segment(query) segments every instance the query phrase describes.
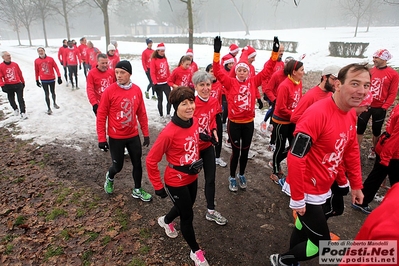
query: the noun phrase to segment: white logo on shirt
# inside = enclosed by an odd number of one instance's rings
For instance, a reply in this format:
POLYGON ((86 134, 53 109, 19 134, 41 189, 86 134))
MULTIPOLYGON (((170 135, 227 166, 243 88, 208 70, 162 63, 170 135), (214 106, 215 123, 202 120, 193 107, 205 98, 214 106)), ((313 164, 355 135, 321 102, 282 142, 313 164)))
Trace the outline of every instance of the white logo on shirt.
POLYGON ((342 160, 343 155, 345 147, 348 141, 348 134, 346 133, 340 133, 340 138, 336 140, 335 145, 335 152, 329 153, 331 154, 326 154, 323 159, 322 164, 330 165, 328 168, 329 174, 330 172, 330 177, 334 178, 336 175, 338 171, 338 167, 342 160))
POLYGON ((5 76, 8 81, 17 81, 14 67, 11 67, 6 69, 6 74, 5 76))

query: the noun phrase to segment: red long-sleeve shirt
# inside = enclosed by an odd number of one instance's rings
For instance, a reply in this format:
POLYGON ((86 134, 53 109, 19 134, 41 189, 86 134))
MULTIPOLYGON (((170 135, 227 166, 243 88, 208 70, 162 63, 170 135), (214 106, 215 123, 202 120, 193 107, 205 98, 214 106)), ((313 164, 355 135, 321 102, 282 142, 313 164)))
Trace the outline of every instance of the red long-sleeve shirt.
POLYGON ((170 73, 169 66, 166 57, 160 58, 155 57, 151 59, 150 66, 150 71, 151 79, 154 85, 159 84, 163 84, 167 83, 168 77, 169 79, 170 73))
MULTIPOLYGON (((190 165, 195 161, 199 159, 199 136, 197 119, 194 116, 192 126, 188 128, 183 128, 171 122, 169 122, 157 137, 157 138, 146 158, 146 167, 148 176, 155 190, 158 190, 163 188, 160 171, 157 164, 162 160, 163 155, 165 154, 167 162, 176 166, 190 165)), ((179 187, 190 184, 197 179, 198 175, 190 175, 167 166, 164 173, 164 183, 170 186, 179 187)))
POLYGON ((375 149, 377 154, 381 157, 381 163, 384 165, 388 165, 391 159, 399 159, 399 105, 396 105, 392 111, 388 120, 386 124, 386 131, 390 136, 388 139, 380 138, 377 144, 375 149))
POLYGON ((3 61, 0 65, 0 86, 17 84, 20 83, 25 83, 23 76, 18 64, 14 62, 9 62, 11 63, 7 64, 3 61))
POLYGON ((56 72, 57 76, 57 77, 61 77, 61 75, 58 67, 53 58, 48 56, 43 57, 45 58, 37 58, 34 63, 35 67, 35 79, 38 80, 40 76, 40 80, 55 80, 55 76, 54 71, 56 72))
POLYGON ((318 205, 323 204, 331 194, 330 188, 335 179, 340 168, 341 163, 344 162, 346 167, 346 172, 352 189, 362 189, 362 178, 359 146, 357 141, 356 128, 356 113, 353 111, 345 112, 339 109, 330 96, 315 103, 306 110, 297 123, 294 134, 303 133, 311 137, 312 143, 310 150, 303 158, 299 158, 293 155, 289 152, 287 157, 289 170, 286 181, 287 185, 283 186, 283 191, 291 195, 290 208, 302 208, 307 203, 318 205))
POLYGON ((223 88, 222 84, 218 81, 212 83, 212 88, 210 92, 210 97, 216 98, 218 102, 217 114, 222 112, 222 100, 223 88))
MULTIPOLYGON (((194 117, 196 117, 198 121, 199 129, 199 133, 204 133, 210 135, 212 134, 212 130, 216 129, 216 118, 218 107, 218 103, 217 99, 209 96, 208 101, 204 101, 196 95, 195 100, 195 106, 194 117)), ((211 142, 206 142, 199 139, 199 150, 201 151, 211 146, 211 142)))
POLYGON ((146 48, 142 53, 142 58, 141 56, 142 64, 143 68, 145 72, 149 70, 147 69, 151 69, 150 68, 151 57, 154 51, 153 49, 146 48))
POLYGON ((65 63, 64 61, 65 66, 75 66, 80 64, 81 62, 80 54, 78 49, 74 47, 73 48, 69 48, 69 47, 65 49, 64 50, 63 58, 65 58, 65 63))
POLYGON ((90 70, 87 76, 86 83, 86 88, 88 99, 91 105, 99 104, 101 99, 101 97, 106 88, 108 87, 115 82, 116 82, 116 79, 114 70, 108 69, 107 71, 103 72, 98 69, 99 68, 95 68, 91 70, 90 70))
MULTIPOLYGON (((284 62, 282 61, 277 61, 275 66, 273 70, 273 73, 278 72, 276 71, 284 70, 284 62)), ((262 90, 264 93, 265 89, 264 87, 266 87, 269 82, 271 78, 268 79, 266 79, 262 81, 262 90)))
POLYGON ((174 85, 180 86, 184 86, 188 87, 192 82, 191 80, 192 76, 192 72, 191 72, 190 68, 184 69, 181 65, 173 70, 167 81, 168 85, 172 87, 174 85))
POLYGON ((149 136, 148 120, 144 103, 141 90, 137 85, 133 84, 130 89, 120 88, 117 83, 113 83, 103 92, 97 112, 97 128, 98 142, 105 142, 107 133, 111 138, 118 139, 128 139, 139 135, 138 126, 138 121, 144 136, 149 136), (108 129, 105 128, 108 121, 108 129))
POLYGON ((198 71, 198 66, 193 60, 189 67, 190 70, 192 75, 194 75, 194 73, 198 71))
POLYGON ((287 77, 279 86, 277 90, 277 94, 276 103, 272 119, 275 122, 281 124, 289 124, 291 116, 298 103, 302 96, 302 81, 298 84, 294 84, 294 82, 287 77))
POLYGON ((87 45, 83 44, 81 44, 78 46, 78 50, 79 50, 82 62, 86 62, 87 60, 87 55, 86 51, 87 49, 87 45))
POLYGON ((120 57, 115 54, 112 56, 108 54, 107 53, 108 61, 108 68, 114 70, 116 66, 116 64, 120 61, 120 57))
POLYGON ((215 76, 225 88, 229 108, 228 115, 229 120, 238 123, 245 123, 253 121, 255 114, 255 99, 260 99, 260 94, 258 88, 261 84, 262 80, 263 79, 271 75, 276 61, 269 60, 265 68, 258 74, 242 82, 237 79, 231 77, 223 71, 221 69, 219 62, 213 62, 213 68, 215 76))
POLYGON ((294 110, 292 114, 290 119, 291 123, 297 123, 297 122, 307 108, 317 101, 318 101, 327 97, 331 97, 332 93, 332 92, 322 90, 319 86, 316 86, 306 92, 303 96, 298 103, 297 107, 294 110))
POLYGON ((373 96, 373 100, 370 106, 379 108, 380 107, 386 110, 392 105, 396 97, 398 90, 399 79, 399 75, 396 71, 389 67, 387 67, 382 69, 378 69, 374 66, 370 71, 372 76, 371 81, 371 85, 370 89, 373 96))
POLYGON ((287 76, 284 74, 284 70, 280 70, 276 72, 274 72, 266 86, 263 86, 263 82, 262 85, 262 89, 270 101, 274 102, 276 100, 277 96, 277 90, 280 84, 285 80, 287 76))
MULTIPOLYGON (((96 68, 97 62, 97 56, 100 52, 101 53, 99 49, 95 47, 91 48, 87 48, 86 51, 86 64, 92 65, 91 66, 92 68, 96 68)), ((115 53, 116 55, 116 52, 115 53)))
POLYGON ((69 48, 67 47, 69 46, 64 45, 60 47, 58 51, 58 58, 60 62, 63 66, 66 66, 66 61, 64 55, 65 49, 69 48))

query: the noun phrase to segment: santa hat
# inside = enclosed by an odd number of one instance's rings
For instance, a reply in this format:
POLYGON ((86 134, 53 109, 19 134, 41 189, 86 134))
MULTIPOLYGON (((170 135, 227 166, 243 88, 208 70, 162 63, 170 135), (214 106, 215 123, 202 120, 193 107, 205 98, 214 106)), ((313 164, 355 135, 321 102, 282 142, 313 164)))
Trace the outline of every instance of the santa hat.
POLYGON ((365 98, 363 100, 360 104, 359 107, 368 106, 370 106, 373 99, 373 96, 371 91, 369 91, 365 98))
POLYGON ((244 52, 244 49, 241 55, 240 60, 235 66, 235 72, 237 72, 237 69, 240 67, 246 68, 249 72, 250 70, 250 68, 248 62, 248 55, 246 49, 244 52))
POLYGON ((380 49, 376 51, 373 55, 373 57, 377 57, 383 60, 387 61, 391 59, 392 57, 392 56, 388 50, 386 49, 380 49))
POLYGON ((247 46, 242 49, 242 53, 244 53, 244 51, 246 51, 248 56, 246 57, 250 58, 255 57, 257 55, 256 51, 253 47, 248 45, 249 46, 247 46))
POLYGON ((164 43, 160 43, 157 45, 157 49, 155 50, 165 50, 165 46, 164 43))
POLYGON ((189 48, 186 53, 187 56, 193 56, 193 50, 189 48))
POLYGON ((230 45, 229 48, 229 53, 232 53, 239 52, 239 47, 235 44, 234 43, 230 45))
POLYGON ((223 56, 222 60, 222 64, 223 66, 230 63, 234 63, 235 61, 234 62, 234 57, 230 54, 226 54, 228 55, 223 56))

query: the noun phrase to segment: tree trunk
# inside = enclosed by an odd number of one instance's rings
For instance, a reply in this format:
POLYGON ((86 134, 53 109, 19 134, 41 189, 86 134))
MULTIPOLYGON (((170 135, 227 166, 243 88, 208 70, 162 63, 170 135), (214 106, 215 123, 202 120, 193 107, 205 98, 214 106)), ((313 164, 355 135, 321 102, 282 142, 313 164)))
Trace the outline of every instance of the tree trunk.
POLYGON ((44 36, 45 44, 45 48, 49 47, 48 46, 48 43, 46 30, 45 21, 45 17, 43 11, 41 11, 42 20, 42 24, 44 36))
POLYGON ((193 35, 194 31, 193 18, 192 1, 193 0, 187 0, 188 19, 189 25, 189 48, 192 49, 193 49, 193 35))
POLYGON ((106 47, 109 43, 110 45, 110 36, 109 21, 108 10, 108 6, 104 6, 103 12, 104 20, 105 33, 106 41, 106 47))
POLYGON ((360 19, 360 17, 357 17, 356 20, 356 25, 354 37, 357 37, 358 28, 360 19))
POLYGON ((369 32, 370 25, 372 20, 372 15, 370 14, 368 18, 368 22, 366 32, 369 32))
POLYGON ((28 33, 29 43, 30 46, 34 46, 32 44, 31 34, 29 25, 28 27, 26 27, 28 33))
POLYGON ((16 29, 16 30, 18 41, 18 45, 21 46, 22 45, 21 42, 19 30, 18 26, 16 29))
POLYGON ((245 35, 248 36, 246 35, 250 35, 249 28, 243 17, 241 13, 238 9, 233 0, 230 0, 232 3, 242 22, 244 24, 246 33, 245 35))
POLYGON ((67 10, 66 3, 67 0, 62 0, 63 8, 63 17, 64 15, 65 24, 67 35, 67 39, 70 40, 70 32, 69 27, 68 14, 67 10))

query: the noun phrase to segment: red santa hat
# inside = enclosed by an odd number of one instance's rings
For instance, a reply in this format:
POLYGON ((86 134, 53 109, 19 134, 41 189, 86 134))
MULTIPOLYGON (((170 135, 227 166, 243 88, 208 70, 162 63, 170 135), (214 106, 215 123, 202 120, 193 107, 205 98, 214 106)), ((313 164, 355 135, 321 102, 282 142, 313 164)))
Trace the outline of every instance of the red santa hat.
POLYGON ((232 53, 239 52, 239 47, 235 44, 234 43, 230 45, 229 48, 229 53, 232 53))
POLYGON ((234 63, 235 61, 234 62, 234 57, 230 54, 228 54, 222 57, 222 64, 223 66, 230 63, 234 63))
POLYGON ((244 51, 246 51, 248 56, 247 57, 247 58, 251 58, 256 56, 257 55, 256 51, 253 47, 248 45, 249 46, 247 46, 242 49, 242 53, 244 53, 244 51))
POLYGON ((373 96, 371 91, 369 90, 368 94, 366 96, 360 104, 359 107, 366 106, 370 106, 373 99, 373 96))
POLYGON ((387 61, 391 59, 392 57, 392 56, 388 50, 386 49, 380 49, 376 51, 373 55, 373 57, 377 57, 383 60, 387 61))
POLYGON ((248 55, 247 51, 244 51, 244 49, 241 55, 240 60, 235 66, 235 67, 234 71, 237 72, 237 69, 240 67, 246 68, 249 72, 250 70, 250 68, 248 62, 248 55))
POLYGON ((165 50, 165 46, 164 43, 160 43, 157 45, 157 49, 155 50, 165 50))
POLYGON ((189 48, 186 53, 187 56, 193 56, 193 50, 189 48))

